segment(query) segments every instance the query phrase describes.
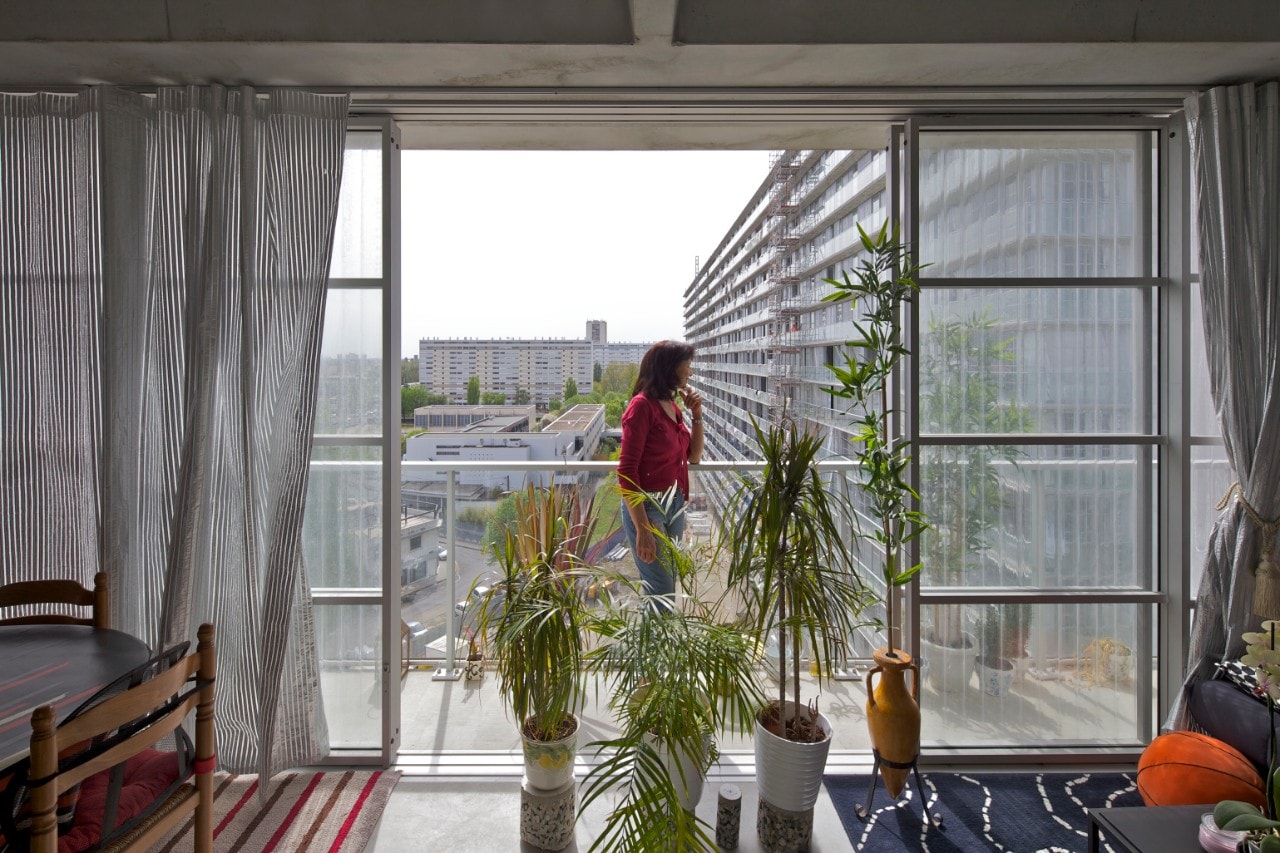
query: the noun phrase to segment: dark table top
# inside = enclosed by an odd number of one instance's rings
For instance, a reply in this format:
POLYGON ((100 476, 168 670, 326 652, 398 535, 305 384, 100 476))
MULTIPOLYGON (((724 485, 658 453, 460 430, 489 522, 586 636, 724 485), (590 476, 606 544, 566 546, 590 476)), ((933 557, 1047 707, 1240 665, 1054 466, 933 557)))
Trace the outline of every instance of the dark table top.
POLYGON ((1199 805, 1155 807, 1125 807, 1088 809, 1091 820, 1102 828, 1106 839, 1116 846, 1133 853, 1203 853, 1198 836, 1202 815, 1213 810, 1213 805, 1199 805))
POLYGON ((20 625, 0 627, 0 770, 24 758, 29 749, 31 712, 39 705, 53 704, 60 722, 96 691, 150 658, 150 650, 142 641, 121 631, 74 625, 20 625))

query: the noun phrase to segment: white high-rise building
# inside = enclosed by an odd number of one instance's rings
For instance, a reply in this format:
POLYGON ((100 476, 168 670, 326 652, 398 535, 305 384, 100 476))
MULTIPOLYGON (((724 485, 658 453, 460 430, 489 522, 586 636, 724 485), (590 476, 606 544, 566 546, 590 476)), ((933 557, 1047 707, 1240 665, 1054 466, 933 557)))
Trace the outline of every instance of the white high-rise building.
POLYGON ((509 403, 515 403, 520 392, 528 393, 531 404, 542 405, 564 397, 567 381, 572 379, 579 393, 586 394, 592 390, 594 361, 592 344, 584 339, 439 339, 423 339, 419 343, 419 380, 433 393, 446 394, 452 403, 465 403, 468 383, 472 376, 478 377, 481 393, 501 393, 509 403))
POLYGON ((573 379, 579 394, 586 395, 592 391, 595 364, 603 367, 615 362, 638 364, 652 343, 608 342, 606 320, 587 320, 584 339, 530 338, 526 339, 424 338, 419 341, 419 379, 431 392, 446 395, 453 404, 465 403, 469 378, 478 376, 481 393, 498 393, 504 395, 508 404, 516 404, 519 392, 528 394, 528 403, 545 406, 551 400, 563 399, 567 380, 573 379))

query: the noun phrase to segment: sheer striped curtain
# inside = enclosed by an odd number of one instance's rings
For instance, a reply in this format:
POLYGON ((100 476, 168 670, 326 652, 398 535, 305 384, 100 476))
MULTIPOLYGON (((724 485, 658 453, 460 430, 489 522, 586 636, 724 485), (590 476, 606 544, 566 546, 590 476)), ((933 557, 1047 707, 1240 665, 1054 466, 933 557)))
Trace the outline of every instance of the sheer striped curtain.
MULTIPOLYGON (((1261 617, 1280 620, 1280 553, 1275 538, 1280 518, 1280 374, 1280 197, 1280 82, 1214 87, 1185 101, 1197 185, 1205 335, 1211 391, 1229 460, 1238 483, 1211 532, 1190 641, 1185 685, 1212 675, 1212 663, 1244 653, 1243 631, 1254 630, 1261 617)), ((1186 728, 1191 722, 1183 689, 1166 724, 1172 728, 1186 728)))
POLYGON ((87 579, 100 565, 112 575, 114 623, 158 646, 189 636, 200 621, 213 620, 219 628, 219 755, 224 769, 265 774, 317 759, 328 745, 315 658, 312 615, 300 547, 325 292, 342 168, 348 98, 292 92, 213 87, 165 88, 152 97, 106 88, 68 96, 6 97, 2 103, 0 214, 21 210, 20 223, 0 225, 4 363, 0 418, 6 483, 0 523, 4 579, 73 573, 87 579), (25 370, 20 365, 38 350, 42 359, 25 370))

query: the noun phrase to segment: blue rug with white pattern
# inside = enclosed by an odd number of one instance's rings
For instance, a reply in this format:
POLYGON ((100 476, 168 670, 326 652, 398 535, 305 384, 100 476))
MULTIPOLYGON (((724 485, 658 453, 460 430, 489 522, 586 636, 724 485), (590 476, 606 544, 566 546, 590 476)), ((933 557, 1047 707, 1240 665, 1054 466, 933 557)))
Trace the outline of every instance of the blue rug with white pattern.
POLYGON ((823 777, 825 785, 855 850, 871 853, 913 851, 936 853, 985 853, 989 851, 1073 853, 1087 850, 1088 808, 1143 805, 1131 773, 995 773, 960 774, 922 773, 928 809, 943 816, 943 826, 933 826, 921 811, 918 792, 912 779, 895 802, 879 782, 867 819, 859 819, 856 808, 865 802, 870 777, 864 775, 823 777))

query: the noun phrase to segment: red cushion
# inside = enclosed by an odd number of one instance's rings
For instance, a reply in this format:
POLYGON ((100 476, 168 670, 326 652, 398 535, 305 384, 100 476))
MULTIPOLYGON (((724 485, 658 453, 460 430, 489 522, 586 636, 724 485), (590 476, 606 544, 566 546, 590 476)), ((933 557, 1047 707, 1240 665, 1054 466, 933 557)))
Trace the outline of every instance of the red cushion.
POLYGON ((1138 762, 1137 788, 1147 806, 1210 804, 1226 799, 1248 802, 1261 807, 1264 801, 1263 780, 1250 760, 1229 744, 1203 734, 1187 731, 1175 731, 1156 737, 1144 751, 1138 762))
MULTIPOLYGON (((153 805, 179 779, 178 754, 171 752, 148 750, 128 760, 125 765, 124 779, 120 794, 115 826, 121 826, 153 805)), ((80 795, 72 826, 59 837, 59 853, 79 853, 96 845, 100 839, 110 777, 110 769, 85 780, 80 787, 80 795)))

